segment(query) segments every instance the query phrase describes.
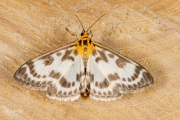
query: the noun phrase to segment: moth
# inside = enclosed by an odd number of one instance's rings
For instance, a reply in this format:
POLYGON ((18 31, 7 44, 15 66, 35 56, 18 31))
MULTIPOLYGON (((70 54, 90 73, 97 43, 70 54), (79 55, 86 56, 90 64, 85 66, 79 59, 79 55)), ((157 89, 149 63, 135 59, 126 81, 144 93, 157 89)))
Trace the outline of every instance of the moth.
POLYGON ((85 31, 83 26, 79 18, 77 17, 81 24, 83 29, 81 37, 74 42, 50 52, 39 56, 33 59, 28 61, 19 68, 16 72, 14 76, 15 80, 19 81, 24 85, 34 90, 46 91, 46 94, 49 98, 61 101, 73 101, 78 99, 82 95, 86 96, 89 95, 93 100, 108 101, 115 100, 122 97, 125 93, 132 93, 148 86, 153 83, 153 79, 150 73, 143 67, 139 64, 128 58, 92 40, 88 31, 102 16, 98 20, 91 25, 88 30, 85 31))

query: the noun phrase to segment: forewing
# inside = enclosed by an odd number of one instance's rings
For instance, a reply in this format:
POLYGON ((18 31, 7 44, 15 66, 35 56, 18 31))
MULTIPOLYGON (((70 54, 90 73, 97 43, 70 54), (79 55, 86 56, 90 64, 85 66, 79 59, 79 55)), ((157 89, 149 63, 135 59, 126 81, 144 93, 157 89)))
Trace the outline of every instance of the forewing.
POLYGON ((93 99, 99 100, 106 101, 114 100, 121 97, 123 94, 133 92, 137 90, 148 86, 148 85, 153 83, 153 79, 150 73, 144 68, 140 65, 126 57, 114 52, 111 50, 99 44, 95 43, 95 49, 97 49, 93 51, 93 55, 88 59, 87 67, 87 71, 91 77, 90 88, 90 97, 93 99))
POLYGON ((74 48, 75 44, 73 43, 69 45, 56 50, 46 54, 42 55, 27 62, 18 69, 14 76, 14 78, 18 81, 19 81, 25 85, 36 90, 41 90, 46 91, 48 97, 52 99, 56 99, 62 101, 72 100, 71 101, 78 99, 80 97, 80 93, 79 89, 80 85, 80 78, 77 79, 77 75, 84 72, 83 69, 84 68, 82 58, 79 56, 77 54, 74 50, 74 48))

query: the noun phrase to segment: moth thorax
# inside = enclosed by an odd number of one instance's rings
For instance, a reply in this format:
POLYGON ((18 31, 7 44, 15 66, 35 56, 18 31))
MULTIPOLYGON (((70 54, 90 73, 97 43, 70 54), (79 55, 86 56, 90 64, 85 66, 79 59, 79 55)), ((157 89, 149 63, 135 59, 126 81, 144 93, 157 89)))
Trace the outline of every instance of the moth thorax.
POLYGON ((87 50, 87 46, 84 46, 84 51, 86 54, 87 50))
POLYGON ((92 42, 90 37, 86 36, 87 37, 83 36, 82 36, 80 40, 77 41, 76 50, 77 48, 78 54, 79 55, 83 57, 90 57, 88 56, 92 55, 92 51, 94 46, 93 47, 93 42, 92 42))

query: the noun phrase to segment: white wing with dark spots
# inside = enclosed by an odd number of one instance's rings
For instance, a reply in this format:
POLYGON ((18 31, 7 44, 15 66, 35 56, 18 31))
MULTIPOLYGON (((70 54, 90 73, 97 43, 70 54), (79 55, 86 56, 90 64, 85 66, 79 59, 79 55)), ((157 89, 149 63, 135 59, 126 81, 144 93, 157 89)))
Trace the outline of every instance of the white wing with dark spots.
POLYGON ((89 57, 87 64, 87 74, 88 72, 90 76, 91 74, 90 85, 90 96, 92 99, 106 101, 114 100, 121 97, 122 95, 126 93, 130 93, 138 90, 139 89, 144 88, 153 83, 153 79, 150 73, 144 68, 140 65, 126 57, 114 52, 111 50, 99 44, 95 43, 96 50, 94 52, 93 50, 93 55, 89 57))
POLYGON ((14 78, 24 84, 24 85, 36 90, 41 90, 46 91, 48 97, 52 99, 60 100, 61 101, 65 101, 69 100, 72 101, 78 99, 80 96, 80 82, 84 77, 84 67, 82 57, 77 55, 76 51, 74 49, 75 43, 73 43, 69 45, 45 54, 31 60, 27 62, 18 69, 14 76, 14 78))

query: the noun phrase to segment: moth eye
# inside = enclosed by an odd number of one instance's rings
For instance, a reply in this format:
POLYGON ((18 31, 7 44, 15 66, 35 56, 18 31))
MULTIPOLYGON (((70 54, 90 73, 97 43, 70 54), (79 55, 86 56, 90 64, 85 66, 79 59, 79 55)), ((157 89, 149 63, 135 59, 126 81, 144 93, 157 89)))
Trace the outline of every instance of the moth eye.
POLYGON ((83 34, 85 33, 81 33, 81 36, 85 35, 83 34))

